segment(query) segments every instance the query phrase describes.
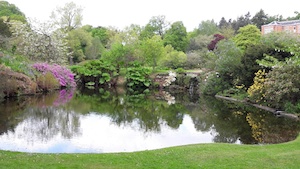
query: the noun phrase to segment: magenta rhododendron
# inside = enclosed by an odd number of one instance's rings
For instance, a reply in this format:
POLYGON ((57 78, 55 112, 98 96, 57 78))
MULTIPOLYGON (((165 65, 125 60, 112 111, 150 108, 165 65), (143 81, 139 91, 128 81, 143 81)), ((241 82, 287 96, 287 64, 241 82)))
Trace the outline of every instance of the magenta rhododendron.
POLYGON ((55 64, 51 65, 46 63, 35 63, 33 66, 36 70, 44 74, 48 72, 51 72, 54 76, 59 82, 62 88, 63 87, 75 87, 76 85, 74 78, 74 74, 68 69, 62 66, 55 64))

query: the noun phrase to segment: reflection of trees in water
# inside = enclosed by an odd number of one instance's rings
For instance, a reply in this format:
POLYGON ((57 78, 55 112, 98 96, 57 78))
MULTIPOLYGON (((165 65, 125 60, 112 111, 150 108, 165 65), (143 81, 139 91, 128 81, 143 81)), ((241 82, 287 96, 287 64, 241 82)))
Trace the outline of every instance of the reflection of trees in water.
POLYGON ((67 111, 63 109, 54 107, 47 107, 42 109, 38 108, 30 108, 25 111, 24 115, 23 128, 23 136, 21 137, 28 138, 29 140, 33 139, 32 142, 36 138, 45 142, 55 137, 56 136, 60 135, 65 138, 69 139, 76 135, 80 134, 79 128, 80 126, 79 115, 72 111, 67 111))
POLYGON ((161 132, 161 125, 167 125, 172 128, 178 128, 181 123, 182 123, 183 117, 186 111, 184 107, 180 104, 173 104, 169 105, 165 100, 157 100, 151 96, 151 94, 142 92, 138 93, 129 93, 120 95, 116 93, 111 92, 110 94, 104 93, 100 91, 98 94, 89 95, 81 94, 76 97, 80 102, 89 103, 91 106, 84 106, 90 108, 89 112, 97 112, 100 114, 104 114, 110 117, 113 123, 122 126, 130 126, 133 122, 138 124, 138 129, 147 132, 161 132))
POLYGON ((29 141, 35 141, 34 139, 38 138, 46 141, 54 137, 59 134, 66 138, 70 138, 75 135, 80 134, 79 127, 80 126, 79 119, 79 115, 73 111, 69 110, 65 110, 60 107, 55 107, 51 105, 60 106, 67 102, 71 99, 73 91, 62 90, 62 91, 50 93, 46 95, 33 96, 29 97, 21 97, 15 100, 7 100, 0 104, 0 110, 1 108, 0 117, 0 134, 8 131, 15 132, 17 126, 22 128, 23 134, 19 133, 15 133, 20 137, 25 138, 29 141))
POLYGON ((285 142, 293 140, 297 137, 300 130, 300 125, 295 121, 290 119, 284 118, 278 118, 274 117, 272 113, 266 112, 260 109, 259 109, 241 104, 237 104, 230 102, 226 102, 212 98, 201 98, 200 100, 199 109, 195 108, 190 114, 193 120, 196 129, 203 131, 207 131, 213 128, 214 134, 214 142, 224 142, 231 143, 235 142, 239 139, 242 143, 246 144, 265 143, 278 143, 285 142))
POLYGON ((204 132, 212 131, 215 142, 226 142, 230 143, 235 142, 239 139, 243 143, 247 144, 260 143, 275 143, 293 140, 298 134, 300 130, 300 125, 296 122, 282 118, 276 118, 269 113, 264 112, 255 108, 242 105, 238 105, 207 97, 201 96, 198 101, 194 100, 191 102, 189 96, 183 93, 175 95, 176 102, 171 102, 175 104, 168 104, 164 96, 159 96, 159 93, 137 93, 131 94, 127 93, 120 94, 105 90, 91 92, 87 95, 83 93, 77 92, 76 97, 69 102, 62 106, 52 107, 53 103, 62 103, 56 99, 63 100, 66 98, 70 99, 72 95, 65 92, 61 92, 38 97, 29 97, 24 100, 0 104, 0 135, 8 130, 13 131, 18 124, 21 124, 26 134, 22 136, 31 140, 36 137, 42 138, 45 141, 58 135, 61 135, 66 138, 70 138, 76 135, 80 134, 79 127, 79 115, 94 112, 108 116, 114 124, 121 126, 131 126, 145 132, 160 132, 163 125, 167 125, 176 130, 182 123, 184 114, 189 114, 193 121, 196 130, 204 132), (259 125, 258 130, 254 128, 259 125))
POLYGON ((239 137, 238 131, 241 126, 240 121, 240 119, 234 118, 232 116, 226 105, 224 105, 224 103, 219 101, 214 98, 207 97, 204 97, 200 98, 198 107, 195 108, 189 113, 194 123, 196 129, 203 132, 207 132, 211 130, 212 130, 212 135, 214 135, 214 142, 220 142, 233 143, 237 141, 239 137))
POLYGON ((300 130, 300 126, 298 121, 292 119, 284 118, 276 118, 272 115, 269 113, 264 113, 261 111, 248 111, 247 116, 247 121, 251 127, 252 135, 258 143, 273 143, 271 144, 278 143, 287 142, 293 140, 297 137, 300 130))
POLYGON ((27 107, 37 105, 40 100, 44 100, 39 96, 38 97, 32 96, 27 96, 29 97, 9 98, 0 103, 0 134, 6 133, 8 131, 14 131, 15 127, 23 120, 22 115, 24 111, 27 107))
MULTIPOLYGON (((183 93, 179 94, 179 93, 174 94, 176 100, 175 104, 170 104, 165 100, 165 96, 158 92, 149 94, 145 93, 124 94, 120 95, 112 92, 108 93, 103 94, 101 93, 92 95, 79 94, 77 98, 82 102, 90 104, 83 107, 89 107, 90 111, 97 112, 111 117, 112 122, 120 126, 125 125, 129 126, 134 123, 138 123, 138 129, 147 132, 160 132, 162 125, 167 125, 172 128, 177 129, 183 121, 184 114, 188 113, 192 118, 195 128, 199 131, 206 132, 211 131, 215 142, 223 142, 232 143, 239 140, 245 144, 250 144, 259 143, 260 141, 255 139, 252 134, 253 130, 252 126, 247 122, 247 115, 249 112, 254 113, 256 122, 258 119, 262 120, 261 115, 265 113, 267 118, 262 126, 264 131, 264 137, 270 138, 267 142, 271 142, 271 135, 275 136, 275 141, 278 134, 283 132, 283 130, 279 130, 280 127, 275 125, 283 125, 286 132, 289 132, 291 136, 297 136, 296 132, 292 132, 296 128, 300 126, 294 127, 280 121, 274 121, 275 117, 270 114, 255 108, 243 105, 239 105, 229 102, 225 102, 212 97, 213 98, 201 96, 198 101, 194 100, 191 102, 189 96, 183 93)), ((286 137, 280 136, 281 140, 290 140, 286 137)), ((264 138, 265 142, 267 138, 264 138)))

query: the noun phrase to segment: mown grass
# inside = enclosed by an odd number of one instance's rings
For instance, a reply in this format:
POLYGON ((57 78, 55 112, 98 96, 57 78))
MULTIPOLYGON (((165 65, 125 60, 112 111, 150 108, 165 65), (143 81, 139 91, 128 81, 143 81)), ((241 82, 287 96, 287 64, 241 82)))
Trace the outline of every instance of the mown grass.
POLYGON ((127 153, 90 154, 50 154, 24 153, 4 151, 0 151, 0 168, 11 169, 20 168, 24 169, 29 168, 54 168, 65 169, 73 168, 96 169, 100 168, 111 169, 122 169, 141 168, 145 169, 149 168, 153 169, 156 168, 160 169, 189 168, 247 168, 251 169, 262 168, 276 168, 280 169, 285 168, 300 168, 300 136, 294 141, 282 144, 270 145, 242 145, 217 143, 211 144, 202 144, 174 147, 156 150, 127 153))

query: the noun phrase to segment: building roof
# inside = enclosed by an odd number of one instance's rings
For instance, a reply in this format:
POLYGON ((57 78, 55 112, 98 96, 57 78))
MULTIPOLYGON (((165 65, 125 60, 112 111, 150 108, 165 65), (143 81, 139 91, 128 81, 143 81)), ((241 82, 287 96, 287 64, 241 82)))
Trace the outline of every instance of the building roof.
POLYGON ((291 20, 289 21, 274 21, 266 25, 293 25, 300 24, 300 20, 291 20))

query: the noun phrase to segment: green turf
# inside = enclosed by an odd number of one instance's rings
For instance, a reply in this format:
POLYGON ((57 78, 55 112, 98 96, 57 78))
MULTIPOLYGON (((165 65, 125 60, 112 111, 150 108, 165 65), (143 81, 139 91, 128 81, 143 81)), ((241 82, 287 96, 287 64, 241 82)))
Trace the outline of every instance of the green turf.
POLYGON ((100 168, 109 169, 114 169, 118 168, 123 169, 140 168, 144 169, 151 168, 168 169, 181 168, 185 169, 186 168, 242 168, 257 169, 264 168, 276 168, 280 169, 287 168, 300 168, 300 136, 295 141, 273 145, 243 145, 218 143, 189 145, 185 146, 174 147, 156 150, 127 153, 90 154, 49 154, 27 153, 0 151, 0 168, 11 169, 20 168, 24 169, 29 168, 58 168, 65 169, 73 168, 96 169, 100 168))

